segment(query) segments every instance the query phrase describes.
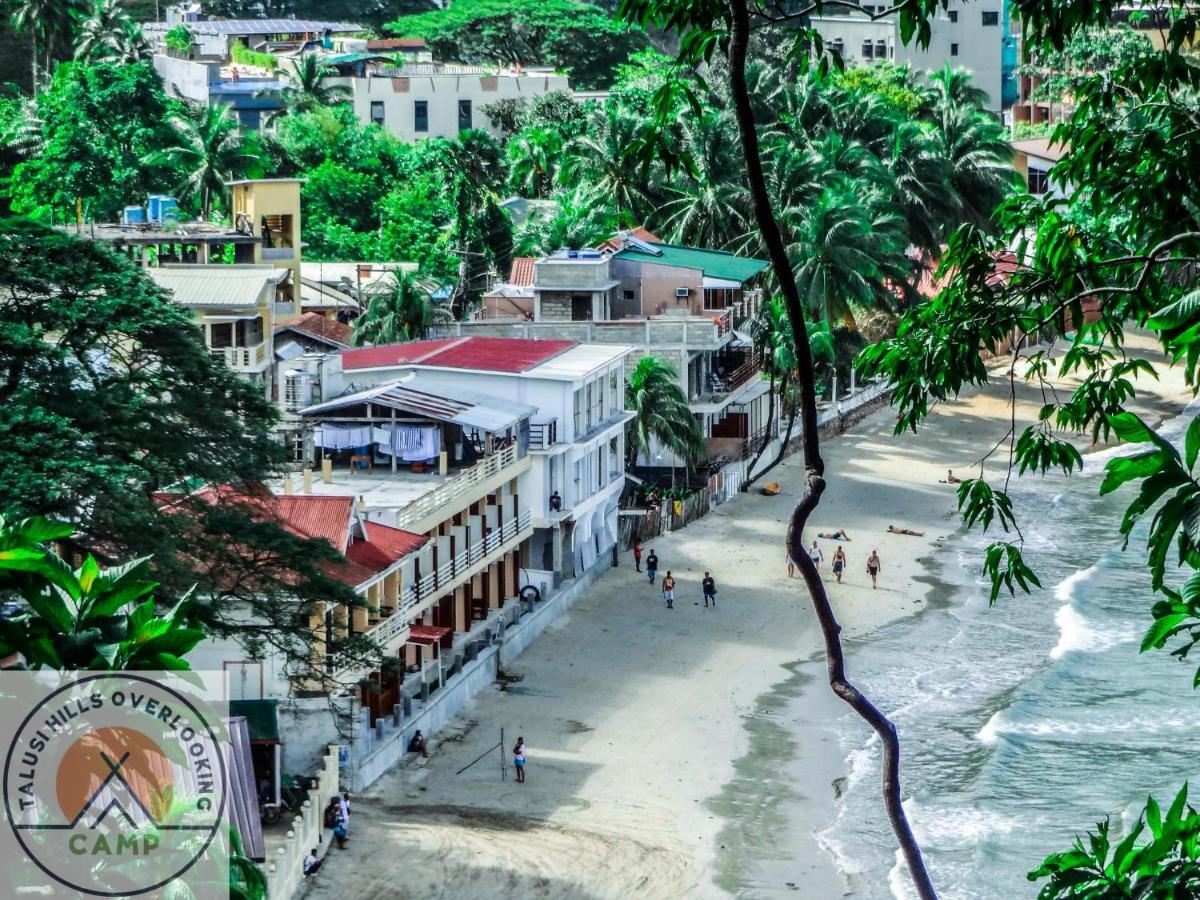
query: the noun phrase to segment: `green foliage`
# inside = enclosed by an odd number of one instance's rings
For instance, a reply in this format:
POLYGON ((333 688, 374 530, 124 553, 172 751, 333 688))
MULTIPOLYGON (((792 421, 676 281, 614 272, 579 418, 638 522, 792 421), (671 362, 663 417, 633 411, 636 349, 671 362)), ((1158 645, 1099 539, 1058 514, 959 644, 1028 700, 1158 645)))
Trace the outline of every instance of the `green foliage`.
POLYGON ((687 396, 680 387, 678 373, 669 365, 654 356, 643 356, 628 376, 625 391, 625 407, 634 413, 634 418, 626 425, 626 449, 631 466, 642 454, 649 455, 655 440, 674 455, 684 459, 690 464, 700 459, 704 452, 704 439, 698 422, 688 406, 687 396))
POLYGON ((164 39, 166 47, 171 50, 182 53, 190 52, 194 39, 192 32, 185 24, 179 24, 174 26, 166 32, 164 39))
POLYGON ((1187 802, 1188 787, 1185 783, 1164 816, 1153 797, 1148 797, 1144 809, 1128 833, 1117 843, 1111 836, 1109 819, 1097 823, 1096 831, 1087 833, 1087 844, 1078 836, 1071 850, 1047 856, 1040 866, 1028 874, 1029 881, 1050 880, 1039 891, 1038 900, 1173 900, 1195 896, 1200 887, 1200 815, 1187 802))
POLYGON ((279 61, 273 54, 254 51, 241 42, 235 40, 231 45, 230 50, 232 61, 237 64, 253 66, 273 72, 278 67, 279 61))
POLYGON ((354 343, 360 345, 365 343, 379 345, 426 338, 430 324, 446 320, 446 311, 434 304, 426 288, 412 272, 393 272, 384 285, 371 293, 365 311, 355 322, 354 343))
POLYGON ((315 53, 308 53, 291 62, 286 85, 281 92, 280 98, 285 112, 310 112, 348 101, 353 94, 347 85, 329 83, 337 74, 335 69, 324 62, 315 53))
POLYGON ((1076 86, 1085 85, 1096 75, 1104 76, 1142 64, 1154 56, 1154 47, 1147 36, 1128 27, 1105 27, 1097 29, 1088 29, 1073 33, 1062 50, 1049 50, 1038 54, 1034 61, 1019 68, 1018 74, 1038 77, 1041 82, 1032 95, 1035 100, 1053 102, 1070 102, 1076 86))
POLYGON ((25 117, 23 157, 3 184, 15 212, 74 219, 76 198, 81 199, 90 218, 112 221, 131 199, 162 190, 177 179, 170 161, 151 159, 151 154, 171 141, 170 128, 165 124, 173 106, 164 94, 160 80, 148 62, 127 65, 105 62, 60 64, 51 83, 21 115, 25 117))
POLYGON ((142 33, 140 26, 125 13, 119 0, 94 0, 89 10, 81 19, 74 55, 77 60, 89 61, 107 59, 124 64, 136 63, 148 57, 150 48, 142 33))
POLYGON ((586 183, 571 189, 559 189, 550 195, 551 209, 534 209, 516 236, 516 246, 519 254, 525 256, 549 255, 559 249, 596 247, 612 236, 616 228, 617 219, 606 198, 586 183))
POLYGON ((546 66, 568 73, 573 89, 605 88, 612 80, 616 66, 647 44, 643 31, 618 24, 597 6, 572 0, 456 0, 449 8, 400 18, 386 27, 397 36, 424 38, 437 58, 476 64, 520 64, 524 66, 546 66))

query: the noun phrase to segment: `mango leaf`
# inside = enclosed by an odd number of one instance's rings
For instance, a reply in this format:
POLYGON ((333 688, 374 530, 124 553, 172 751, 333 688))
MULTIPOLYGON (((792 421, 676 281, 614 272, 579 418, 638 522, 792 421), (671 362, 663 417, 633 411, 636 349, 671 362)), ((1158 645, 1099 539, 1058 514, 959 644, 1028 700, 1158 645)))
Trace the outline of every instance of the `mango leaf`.
POLYGON ((1189 471, 1194 468, 1198 455, 1200 455, 1200 414, 1192 419, 1187 428, 1185 439, 1185 454, 1186 464, 1189 471))
POLYGON ((1166 469, 1170 458, 1160 450, 1148 450, 1136 454, 1110 459, 1106 465, 1106 475, 1098 493, 1102 496, 1112 492, 1131 480, 1149 478, 1166 469))

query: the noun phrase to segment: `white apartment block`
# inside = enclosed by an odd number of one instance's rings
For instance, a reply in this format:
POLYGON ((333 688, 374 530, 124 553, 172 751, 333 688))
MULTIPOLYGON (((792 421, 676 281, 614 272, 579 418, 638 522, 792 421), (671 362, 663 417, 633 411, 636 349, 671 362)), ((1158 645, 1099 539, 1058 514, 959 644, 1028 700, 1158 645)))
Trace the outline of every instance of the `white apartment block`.
POLYGON ((555 91, 569 91, 569 77, 551 70, 514 68, 509 70, 437 63, 414 63, 395 68, 375 67, 362 77, 350 77, 332 80, 351 89, 355 113, 361 121, 375 123, 406 141, 432 137, 452 138, 467 129, 482 129, 498 135, 498 131, 482 110, 486 105, 502 99, 525 99, 555 91))

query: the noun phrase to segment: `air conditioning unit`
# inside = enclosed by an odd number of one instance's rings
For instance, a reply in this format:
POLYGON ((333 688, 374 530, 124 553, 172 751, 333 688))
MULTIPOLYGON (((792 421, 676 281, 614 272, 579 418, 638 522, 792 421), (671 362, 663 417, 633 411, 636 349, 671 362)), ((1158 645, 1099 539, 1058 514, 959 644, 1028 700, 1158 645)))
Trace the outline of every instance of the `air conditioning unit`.
POLYGON ((690 292, 689 288, 685 287, 678 287, 675 292, 675 296, 683 298, 689 296, 690 292))

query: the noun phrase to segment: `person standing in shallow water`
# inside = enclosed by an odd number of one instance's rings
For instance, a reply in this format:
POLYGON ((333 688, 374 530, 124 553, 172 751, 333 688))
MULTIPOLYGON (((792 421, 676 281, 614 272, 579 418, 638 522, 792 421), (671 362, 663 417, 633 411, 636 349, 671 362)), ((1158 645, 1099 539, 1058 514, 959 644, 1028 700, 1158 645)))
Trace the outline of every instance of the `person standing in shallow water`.
POLYGON ((525 749, 525 743, 523 737, 519 736, 516 743, 513 748, 514 765, 516 772, 516 779, 517 783, 525 783, 525 764, 526 760, 525 749))
POLYGON ((867 571, 871 578, 873 589, 877 588, 877 576, 881 568, 880 558, 878 557, 877 550, 873 550, 867 562, 867 571))

